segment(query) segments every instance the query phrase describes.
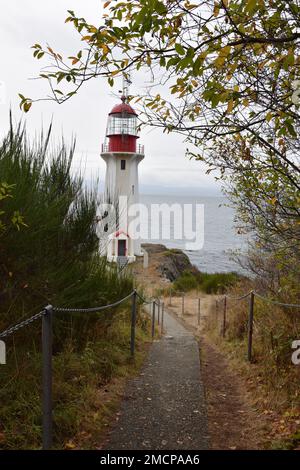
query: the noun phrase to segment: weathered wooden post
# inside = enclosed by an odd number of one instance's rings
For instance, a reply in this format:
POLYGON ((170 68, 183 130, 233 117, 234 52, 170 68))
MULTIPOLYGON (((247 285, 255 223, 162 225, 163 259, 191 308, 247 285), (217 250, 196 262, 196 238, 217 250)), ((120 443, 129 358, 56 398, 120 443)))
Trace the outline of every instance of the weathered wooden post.
POLYGON ((226 333, 226 322, 227 306, 227 298, 226 294, 224 298, 223 315, 223 321, 222 336, 225 337, 226 333))
POLYGON ((201 311, 201 300, 202 299, 198 298, 198 326, 200 326, 200 325, 201 317, 200 319, 201 311))
POLYGON ((171 307, 172 303, 172 290, 170 287, 169 294, 169 304, 171 307))
POLYGON ((135 339, 136 319, 137 299, 137 293, 135 289, 132 295, 132 299, 131 318, 131 344, 130 342, 131 356, 133 357, 135 353, 135 339))
POLYGON ((157 308, 158 306, 157 310, 158 314, 157 313, 158 325, 160 325, 160 314, 161 302, 158 298, 157 308))
POLYGON ((43 416, 42 423, 42 432, 43 450, 47 450, 51 449, 53 440, 52 425, 52 354, 53 332, 53 307, 49 304, 45 309, 45 313, 42 318, 42 390, 43 388, 42 397, 43 416))
POLYGON ((252 363, 252 350, 253 334, 253 330, 254 310, 254 300, 255 296, 253 290, 250 294, 249 309, 248 328, 248 361, 252 363))

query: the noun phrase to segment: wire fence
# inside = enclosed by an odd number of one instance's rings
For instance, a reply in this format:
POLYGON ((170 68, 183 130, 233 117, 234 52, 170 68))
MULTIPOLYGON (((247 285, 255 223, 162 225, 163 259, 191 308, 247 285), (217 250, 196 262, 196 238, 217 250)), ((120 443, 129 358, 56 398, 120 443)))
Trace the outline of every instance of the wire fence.
POLYGON ((162 334, 163 330, 164 312, 164 304, 158 299, 146 299, 134 289, 132 292, 125 297, 113 303, 102 306, 87 308, 66 308, 56 307, 49 305, 36 314, 8 328, 0 333, 0 340, 9 337, 23 328, 30 325, 37 320, 42 319, 42 412, 43 416, 42 423, 42 442, 44 450, 51 449, 53 444, 53 408, 52 391, 53 379, 52 375, 53 343, 53 318, 55 314, 66 313, 82 313, 86 314, 100 312, 112 308, 114 308, 131 299, 130 352, 132 358, 134 358, 135 353, 137 314, 137 303, 138 299, 143 305, 152 305, 151 314, 152 323, 151 328, 152 340, 155 336, 155 324, 160 325, 162 334))

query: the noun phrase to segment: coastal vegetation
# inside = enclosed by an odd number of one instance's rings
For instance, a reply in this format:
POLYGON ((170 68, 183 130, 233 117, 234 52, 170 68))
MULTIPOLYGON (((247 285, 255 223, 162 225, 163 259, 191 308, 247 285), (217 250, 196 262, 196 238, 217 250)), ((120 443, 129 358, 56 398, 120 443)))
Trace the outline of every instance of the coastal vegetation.
MULTIPOLYGON (((92 307, 112 303, 128 295, 133 289, 133 279, 128 275, 120 275, 112 265, 108 270, 106 259, 99 258, 96 231, 97 190, 85 188, 82 177, 72 171, 72 161, 74 154, 74 142, 69 149, 63 141, 55 146, 51 142, 51 129, 32 143, 27 136, 25 128, 20 125, 15 127, 11 124, 10 130, 0 145, 1 209, 0 258, 0 332, 39 312, 48 304, 61 307, 92 307)), ((144 345, 148 338, 148 321, 141 310, 138 316, 136 361, 130 359, 130 306, 128 302, 120 307, 93 314, 67 313, 56 313, 54 319, 54 444, 56 448, 88 447, 97 445, 93 440, 105 429, 105 423, 113 410, 124 378, 135 371, 143 358, 144 345)), ((41 319, 4 338, 7 348, 7 364, 1 368, 0 400, 2 404, 0 412, 0 448, 6 449, 41 448, 41 319)))
MULTIPOLYGON (((241 296, 253 289, 267 297, 267 301, 256 297, 254 304, 253 355, 251 364, 247 359, 249 304, 249 298, 238 301, 227 298, 226 333, 225 338, 220 333, 222 319, 216 322, 215 315, 210 316, 205 327, 205 332, 213 343, 217 344, 232 369, 237 373, 242 376, 252 400, 252 404, 262 415, 268 419, 268 448, 279 449, 298 449, 300 441, 299 429, 300 417, 300 405, 299 384, 300 372, 299 367, 292 362, 292 355, 295 350, 291 347, 294 340, 300 337, 300 321, 299 308, 294 308, 275 305, 271 303, 280 297, 281 301, 288 303, 292 301, 299 303, 298 298, 283 292, 281 296, 277 291, 272 294, 268 289, 262 290, 262 278, 258 277, 254 280, 245 279, 226 291, 227 295, 234 298, 241 296)), ((219 311, 223 312, 223 302, 221 302, 219 311)))
MULTIPOLYGON (((251 280, 244 279, 235 284, 234 275, 210 275, 185 272, 175 282, 176 289, 185 290, 198 286, 208 292, 225 292, 237 296, 254 289, 270 302, 257 301, 255 305, 254 358, 259 365, 255 370, 276 404, 288 413, 294 413, 294 408, 299 407, 299 368, 291 364, 291 341, 300 338, 299 309, 271 305, 270 301, 300 304, 300 247, 299 90, 299 27, 300 7, 297 1, 247 0, 184 2, 163 2, 159 0, 138 2, 113 0, 106 3, 106 14, 97 24, 91 24, 71 10, 66 20, 76 29, 84 46, 67 59, 50 47, 35 44, 33 54, 39 60, 46 56, 53 66, 41 72, 41 77, 50 82, 53 100, 61 104, 79 92, 83 84, 94 77, 106 77, 112 87, 116 77, 126 75, 131 67, 149 74, 152 84, 147 91, 131 97, 131 101, 142 108, 145 124, 162 128, 166 133, 177 132, 185 137, 189 145, 188 155, 207 164, 207 172, 215 172, 216 178, 222 181, 226 193, 237 213, 236 219, 237 231, 251 235, 248 254, 240 262, 251 274, 251 280), (162 83, 168 88, 165 94, 162 83)), ((247 333, 247 304, 239 302, 230 306, 225 342, 233 354, 244 349, 247 333)), ((34 99, 21 95, 21 105, 26 113, 31 108, 34 99)), ((27 225, 26 213, 21 212, 27 225)), ((17 203, 16 210, 23 209, 17 203)))
MULTIPOLYGON (((71 98, 92 77, 105 77, 112 87, 116 77, 126 75, 131 67, 149 74, 152 85, 147 91, 130 97, 131 101, 142 108, 145 124, 162 128, 166 132, 180 132, 190 145, 188 155, 206 163, 208 173, 215 172, 216 178, 222 181, 227 195, 237 212, 236 222, 238 231, 253 234, 245 267, 259 279, 260 289, 272 297, 299 299, 300 272, 299 231, 300 170, 299 165, 299 36, 297 28, 300 12, 298 2, 237 0, 209 2, 163 2, 159 0, 143 2, 113 0, 105 4, 105 14, 97 24, 91 24, 70 9, 66 21, 78 32, 85 47, 69 58, 70 64, 60 53, 36 43, 33 47, 34 58, 50 60, 54 65, 40 76, 51 83, 52 100, 62 103, 71 98), (163 83, 165 87, 158 94, 155 90, 163 83)), ((34 100, 21 95, 21 105, 28 112, 34 100)))
POLYGON ((206 273, 193 269, 193 271, 184 271, 180 277, 175 281, 173 286, 176 291, 182 291, 186 292, 192 290, 197 289, 204 292, 208 294, 220 294, 226 292, 227 288, 237 283, 241 276, 233 272, 223 273, 206 273))

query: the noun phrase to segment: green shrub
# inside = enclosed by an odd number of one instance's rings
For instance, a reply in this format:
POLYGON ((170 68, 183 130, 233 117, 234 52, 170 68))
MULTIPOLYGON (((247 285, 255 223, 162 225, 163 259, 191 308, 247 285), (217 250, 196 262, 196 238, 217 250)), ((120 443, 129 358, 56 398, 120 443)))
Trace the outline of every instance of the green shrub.
MULTIPOLYGON (((1 198, 0 269, 0 331, 17 322, 38 312, 47 304, 64 307, 91 307, 111 303, 127 295, 133 288, 132 278, 125 274, 120 276, 114 266, 107 266, 106 260, 98 255, 99 242, 96 232, 97 189, 86 190, 81 176, 72 172, 71 167, 74 151, 74 145, 68 150, 63 142, 57 149, 50 151, 49 142, 50 132, 32 145, 27 141, 25 130, 20 127, 9 132, 0 145, 0 168, 1 180, 14 189, 11 197, 1 198), (11 224, 11 215, 18 210, 27 225, 18 230, 11 224)), ((99 395, 98 387, 130 368, 130 323, 129 302, 121 305, 125 312, 120 317, 120 308, 91 314, 56 313, 54 317, 54 422, 55 446, 62 447, 66 438, 71 437, 80 429, 82 422, 90 412, 93 402, 99 395)), ((35 448, 40 446, 41 440, 41 320, 29 325, 6 339, 7 351, 7 364, 1 368, 0 387, 0 448, 35 448)), ((141 330, 147 326, 145 320, 142 328, 138 322, 137 344, 145 333, 141 330)))
POLYGON ((208 294, 224 293, 227 288, 235 284, 240 278, 236 273, 212 273, 214 274, 200 272, 197 268, 193 267, 192 270, 184 271, 180 277, 175 281, 173 285, 175 290, 179 291, 183 291, 187 292, 193 289, 200 289, 208 294))
MULTIPOLYGON (((82 177, 71 172, 71 168, 74 152, 74 144, 69 150, 63 142, 56 150, 49 151, 49 133, 31 145, 27 140, 25 130, 20 127, 12 129, 0 145, 0 177, 9 185, 13 185, 13 196, 1 200, 2 220, 5 229, 0 235, 0 331, 23 317, 36 313, 46 305, 78 307, 89 307, 113 302, 128 294, 132 289, 132 279, 125 276, 119 277, 117 271, 114 267, 107 268, 106 259, 99 257, 98 252, 99 241, 96 232, 97 191, 85 189, 82 177), (16 211, 20 211, 27 225, 20 230, 10 229, 9 220, 5 220, 16 211)), ((86 342, 93 333, 93 324, 100 319, 105 325, 110 320, 115 311, 110 311, 100 315, 78 315, 72 321, 79 329, 78 342, 86 342)), ((56 337, 56 347, 61 347, 69 334, 71 321, 68 315, 57 315, 55 319, 56 337)), ((31 331, 39 335, 40 327, 32 324, 31 331)), ((24 340, 28 338, 27 330, 24 335, 24 340)))
POLYGON ((184 271, 182 275, 174 282, 174 288, 178 291, 182 291, 186 292, 193 289, 197 288, 198 285, 195 277, 192 273, 188 271, 184 271))
POLYGON ((225 293, 227 288, 235 284, 239 280, 239 276, 235 273, 212 273, 214 274, 206 273, 201 273, 200 282, 200 286, 203 291, 209 294, 225 293))

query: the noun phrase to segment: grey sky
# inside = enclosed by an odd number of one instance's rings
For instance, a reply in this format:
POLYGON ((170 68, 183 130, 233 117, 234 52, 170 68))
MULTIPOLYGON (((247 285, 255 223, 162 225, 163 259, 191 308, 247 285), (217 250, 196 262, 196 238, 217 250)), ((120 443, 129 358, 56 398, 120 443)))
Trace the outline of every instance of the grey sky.
MULTIPOLYGON (((14 119, 17 121, 25 115, 19 110, 19 92, 33 98, 45 97, 49 91, 44 80, 28 80, 38 75, 41 66, 47 63, 33 59, 31 47, 36 42, 43 44, 48 43, 61 53, 69 55, 79 50, 81 45, 76 34, 71 25, 64 23, 69 8, 95 24, 101 8, 101 0, 51 0, 51 2, 39 2, 35 0, 9 0, 1 3, 0 32, 0 49, 1 59, 0 80, 4 85, 5 91, 0 93, 0 137, 6 132, 8 127, 8 111, 12 107, 14 119)), ((66 141, 70 141, 73 134, 77 139, 77 149, 75 166, 83 165, 87 180, 99 174, 100 180, 104 179, 105 165, 99 156, 101 145, 105 135, 107 116, 116 101, 111 89, 103 78, 88 83, 79 94, 61 106, 51 102, 36 103, 26 118, 29 132, 32 136, 41 129, 42 123, 46 126, 53 117, 54 127, 54 137, 58 138, 63 133, 66 141)), ((142 192, 155 193, 155 192, 204 195, 219 194, 219 187, 212 176, 205 175, 204 167, 199 163, 188 159, 185 155, 186 145, 181 136, 163 134, 161 130, 145 129, 142 133, 140 142, 145 145, 146 157, 140 166, 140 180, 142 192)), ((113 91, 117 93, 121 83, 113 91)))

